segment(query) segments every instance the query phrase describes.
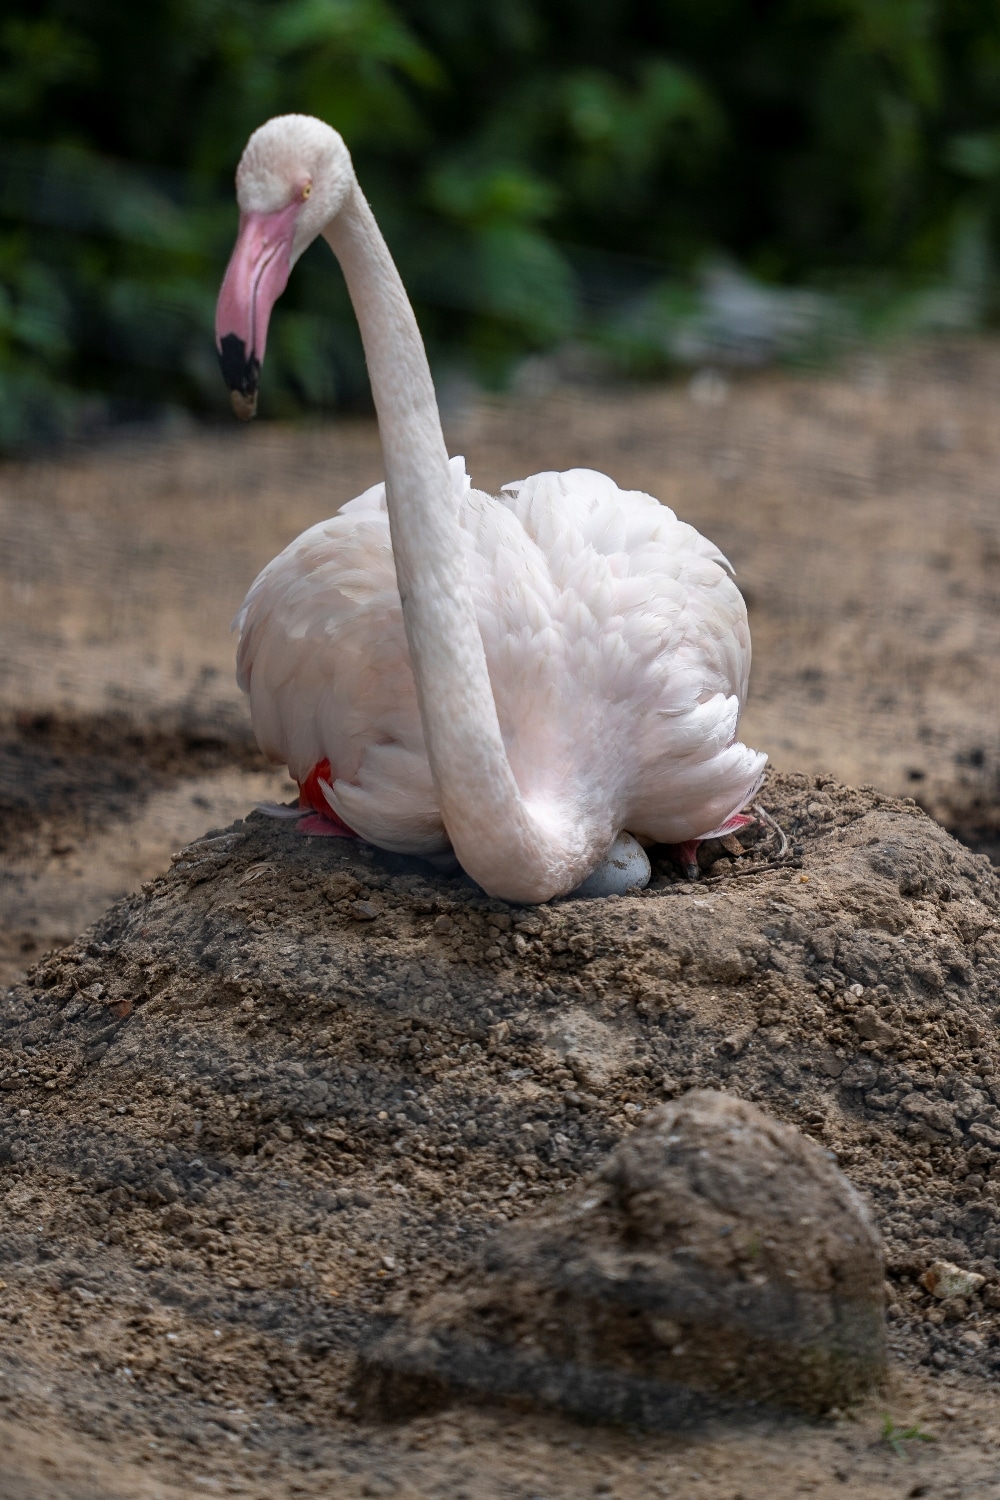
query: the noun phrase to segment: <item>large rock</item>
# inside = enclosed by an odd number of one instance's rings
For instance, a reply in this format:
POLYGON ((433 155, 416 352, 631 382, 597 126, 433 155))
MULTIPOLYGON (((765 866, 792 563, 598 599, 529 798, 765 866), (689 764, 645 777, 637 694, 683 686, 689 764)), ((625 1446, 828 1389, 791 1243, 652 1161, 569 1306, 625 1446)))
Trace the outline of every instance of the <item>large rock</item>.
POLYGON ((700 1089, 656 1111, 609 1156, 597 1175, 552 1205, 497 1234, 457 1287, 438 1294, 369 1349, 359 1364, 358 1392, 369 1411, 391 1416, 434 1404, 458 1392, 538 1400, 598 1418, 665 1426, 748 1401, 816 1413, 860 1398, 885 1372, 883 1262, 879 1238, 865 1201, 820 1147, 743 1100, 700 1089))

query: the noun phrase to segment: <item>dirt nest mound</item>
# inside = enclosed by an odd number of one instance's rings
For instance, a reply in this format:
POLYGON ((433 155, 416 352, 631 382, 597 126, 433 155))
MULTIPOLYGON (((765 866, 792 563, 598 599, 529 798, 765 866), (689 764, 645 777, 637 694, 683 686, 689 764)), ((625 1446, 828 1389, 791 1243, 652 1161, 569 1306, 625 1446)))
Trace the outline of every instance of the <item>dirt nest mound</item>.
MULTIPOLYGON (((13 1354, 0 1371, 0 1398, 43 1401, 79 1427, 120 1440, 199 1441, 206 1405, 259 1413, 237 1436, 290 1454, 310 1423, 313 1445, 343 1443, 355 1353, 376 1330, 448 1283, 491 1229, 582 1180, 649 1109, 695 1088, 719 1088, 759 1103, 827 1149, 874 1204, 888 1252, 890 1356, 935 1370, 989 1373, 1000 1364, 1000 1092, 995 1012, 1000 975, 1000 882, 986 859, 967 852, 915 806, 818 778, 773 775, 763 800, 790 840, 793 865, 769 866, 767 842, 756 874, 739 874, 755 857, 716 848, 711 878, 688 887, 662 862, 643 895, 518 910, 418 864, 345 841, 307 839, 259 814, 181 850, 170 872, 116 905, 79 941, 44 960, 0 1001, 0 1308, 13 1354), (970 1297, 933 1298, 918 1279, 937 1260, 985 1277, 970 1297), (130 1392, 124 1409, 110 1374, 130 1392)), ((236 1460, 201 1450, 202 1472, 236 1460)))
POLYGON ((457 1392, 531 1399, 595 1418, 670 1429, 747 1402, 819 1413, 855 1402, 885 1375, 883 1260, 877 1232, 863 1198, 817 1145, 751 1104, 714 1091, 698 1090, 649 1113, 588 1181, 494 1236, 457 1287, 436 1295, 409 1320, 366 1351, 357 1388, 366 1409, 388 1416, 409 1415, 457 1392))

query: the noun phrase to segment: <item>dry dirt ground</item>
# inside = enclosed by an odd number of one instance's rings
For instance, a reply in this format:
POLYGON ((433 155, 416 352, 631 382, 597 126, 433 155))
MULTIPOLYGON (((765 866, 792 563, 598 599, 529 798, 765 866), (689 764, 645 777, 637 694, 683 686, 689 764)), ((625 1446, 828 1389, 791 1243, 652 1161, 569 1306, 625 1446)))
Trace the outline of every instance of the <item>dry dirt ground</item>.
POLYGON ((768 803, 798 854, 776 867, 767 837, 693 887, 661 860, 644 895, 525 911, 353 841, 312 840, 258 813, 181 849, 173 864, 8 991, 0 1013, 0 1249, 1 1409, 7 1418, 8 1468, 26 1495, 151 1496, 200 1491, 263 1496, 619 1497, 976 1496, 1000 1493, 1000 1405, 992 1384, 1000 1359, 1000 1055, 993 1016, 1000 969, 1000 876, 913 805, 801 775, 774 776, 768 803), (395 1423, 358 1418, 353 1385, 356 1353, 390 1320, 415 1311, 502 1224, 574 1185, 656 1103, 702 1087, 729 1088, 812 1134, 872 1199, 885 1236, 892 1381, 866 1408, 814 1424, 757 1417, 666 1436, 583 1426, 554 1413, 462 1406, 395 1423), (938 1258, 983 1276, 977 1295, 936 1302, 918 1278, 938 1258))
POLYGON ((288 787, 256 758, 234 686, 226 627, 255 571, 292 535, 380 476, 377 439, 369 423, 168 436, 0 470, 0 943, 8 981, 52 945, 72 944, 11 993, 0 1120, 3 1172, 0 1468, 11 1496, 337 1495, 572 1496, 1000 1495, 1000 1409, 992 1392, 1000 1222, 991 1174, 995 1067, 989 929, 997 914, 995 878, 911 807, 841 790, 830 777, 916 798, 974 846, 990 849, 1000 822, 996 718, 1000 349, 975 344, 931 350, 825 377, 755 376, 708 403, 680 387, 479 404, 452 415, 449 438, 483 488, 543 467, 595 466, 659 496, 724 547, 749 598, 756 659, 745 737, 808 778, 777 778, 768 792, 804 863, 687 892, 661 867, 658 893, 610 907, 603 948, 564 906, 531 930, 467 892, 254 818, 220 843, 200 845, 79 943, 70 940, 115 899, 165 869, 170 853, 288 787), (895 1368, 890 1389, 867 1409, 819 1426, 757 1422, 675 1438, 579 1427, 560 1415, 459 1407, 393 1428, 359 1423, 350 1408, 350 1360, 374 1320, 434 1286, 495 1223, 576 1179, 654 1099, 700 1083, 736 1088, 825 1141, 877 1203, 889 1250, 895 1368), (914 1278, 934 1253, 983 1268, 985 1295, 970 1307, 932 1308, 914 1278), (602 1026, 589 1065, 572 1027, 602 1026))

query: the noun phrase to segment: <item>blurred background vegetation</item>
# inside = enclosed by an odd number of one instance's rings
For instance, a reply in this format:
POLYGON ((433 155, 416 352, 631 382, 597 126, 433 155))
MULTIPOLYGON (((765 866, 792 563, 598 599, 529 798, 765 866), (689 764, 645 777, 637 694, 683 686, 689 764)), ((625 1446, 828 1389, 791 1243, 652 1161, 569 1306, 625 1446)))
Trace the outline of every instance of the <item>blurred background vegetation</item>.
MULTIPOLYGON (((227 407, 212 344, 212 307, 236 227, 231 176, 248 133, 272 113, 313 112, 341 130, 413 297, 438 376, 499 385, 548 363, 636 375, 684 363, 755 363, 888 328, 979 327, 994 314, 1000 180, 1000 7, 992 0, 501 0, 146 0, 5 0, 0 32, 0 443, 8 449, 175 406, 211 412, 227 407)), ((273 323, 262 406, 272 415, 365 402, 364 363, 344 290, 323 245, 303 258, 273 323)))

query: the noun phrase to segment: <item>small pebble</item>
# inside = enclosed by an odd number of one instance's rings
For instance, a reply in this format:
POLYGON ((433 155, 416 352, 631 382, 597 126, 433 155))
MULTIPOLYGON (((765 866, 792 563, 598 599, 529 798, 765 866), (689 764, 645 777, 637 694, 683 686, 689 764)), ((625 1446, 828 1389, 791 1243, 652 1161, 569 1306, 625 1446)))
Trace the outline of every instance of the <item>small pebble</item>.
POLYGON ((985 1277, 981 1274, 965 1270, 950 1262, 941 1260, 933 1262, 920 1278, 920 1283, 938 1299, 965 1298, 972 1296, 984 1285, 985 1277))

